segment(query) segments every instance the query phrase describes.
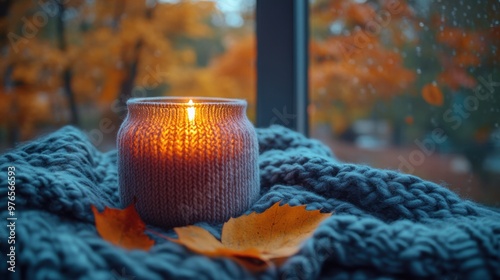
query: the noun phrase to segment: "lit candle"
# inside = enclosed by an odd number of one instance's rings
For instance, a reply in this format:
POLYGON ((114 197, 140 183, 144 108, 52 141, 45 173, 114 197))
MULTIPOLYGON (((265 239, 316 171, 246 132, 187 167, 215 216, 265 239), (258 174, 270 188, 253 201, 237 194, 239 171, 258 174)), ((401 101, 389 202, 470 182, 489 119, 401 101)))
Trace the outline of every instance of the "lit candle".
POLYGON ((193 106, 192 108, 193 102, 191 98, 188 103, 191 107, 189 107, 187 108, 188 118, 190 122, 194 121, 195 113, 195 109, 193 106))
POLYGON ((191 224, 202 221, 221 222, 246 210, 257 197, 259 192, 258 162, 258 145, 255 131, 245 114, 246 100, 215 98, 189 98, 163 97, 131 99, 127 102, 128 114, 118 134, 118 144, 120 191, 121 201, 124 207, 136 199, 136 208, 143 219, 148 223, 164 227, 170 227, 191 224))

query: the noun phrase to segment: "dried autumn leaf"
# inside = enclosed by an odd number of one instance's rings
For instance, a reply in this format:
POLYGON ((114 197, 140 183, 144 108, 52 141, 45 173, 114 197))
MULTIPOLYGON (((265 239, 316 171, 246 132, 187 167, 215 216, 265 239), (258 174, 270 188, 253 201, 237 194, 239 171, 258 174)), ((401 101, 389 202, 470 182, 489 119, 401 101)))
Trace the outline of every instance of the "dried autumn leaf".
POLYGON ((174 228, 179 238, 170 240, 183 245, 194 252, 214 257, 230 257, 252 270, 264 269, 270 262, 279 263, 284 259, 298 252, 302 243, 311 236, 319 224, 325 219, 331 216, 331 213, 321 213, 320 210, 307 211, 305 205, 299 206, 282 205, 278 202, 262 213, 253 213, 236 218, 232 218, 223 225, 221 241, 218 240, 206 230, 197 226, 174 228))
POLYGON ((100 213, 94 205, 91 206, 94 214, 96 228, 101 237, 109 242, 127 249, 136 249, 149 250, 154 245, 154 241, 147 236, 144 232, 146 227, 144 222, 142 221, 135 208, 135 204, 133 203, 124 209, 116 209, 105 207, 104 211, 100 213))
POLYGON ((443 105, 444 99, 443 95, 441 91, 436 85, 432 84, 428 84, 423 87, 422 92, 422 96, 425 101, 430 105, 439 106, 443 105))

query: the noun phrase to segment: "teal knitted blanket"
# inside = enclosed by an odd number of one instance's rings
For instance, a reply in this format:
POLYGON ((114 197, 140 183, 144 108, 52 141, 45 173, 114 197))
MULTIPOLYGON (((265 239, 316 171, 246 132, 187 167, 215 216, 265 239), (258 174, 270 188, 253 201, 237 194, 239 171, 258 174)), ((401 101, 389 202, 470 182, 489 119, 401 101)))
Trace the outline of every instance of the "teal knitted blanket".
MULTIPOLYGON (((335 214, 319 226, 313 237, 305 242, 300 252, 289 258, 281 267, 273 267, 259 274, 253 274, 229 259, 207 257, 193 253, 181 246, 160 238, 150 251, 126 250, 116 247, 100 238, 95 229, 91 206, 122 208, 119 202, 116 160, 116 151, 101 154, 90 142, 84 133, 72 127, 66 127, 56 132, 7 152, 0 157, 1 247, 2 259, 0 263, 1 279, 244 279, 252 278, 283 279, 500 279, 500 214, 463 199, 442 186, 405 174, 337 161, 324 145, 282 127, 275 126, 265 129, 258 129, 261 194, 258 200, 248 211, 262 211, 279 201, 293 205, 307 204, 309 209, 322 209, 335 214), (16 168, 16 180, 15 273, 8 271, 9 264, 4 260, 11 246, 6 242, 11 232, 7 226, 7 172, 9 165, 16 168)), ((216 236, 220 236, 221 225, 200 224, 216 236)), ((170 236, 174 236, 172 230, 154 229, 170 236)))

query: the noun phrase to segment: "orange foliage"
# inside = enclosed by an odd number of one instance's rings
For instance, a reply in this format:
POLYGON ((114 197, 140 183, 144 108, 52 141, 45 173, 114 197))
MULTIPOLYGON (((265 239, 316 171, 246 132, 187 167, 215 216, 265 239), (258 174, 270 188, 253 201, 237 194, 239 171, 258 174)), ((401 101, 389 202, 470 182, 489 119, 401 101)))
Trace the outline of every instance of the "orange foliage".
MULTIPOLYGON (((332 102, 340 101, 351 110, 366 111, 378 100, 389 100, 409 88, 416 76, 414 72, 404 67, 402 57, 397 53, 382 46, 378 40, 371 38, 363 45, 359 45, 355 39, 358 33, 354 33, 354 35, 346 36, 331 37, 322 42, 312 42, 310 48, 311 56, 310 81, 312 90, 311 97, 313 103, 324 104, 329 107, 332 102)), ((352 120, 347 120, 345 114, 341 113, 334 121, 335 125, 334 130, 340 132, 347 127, 352 120)), ((322 110, 330 116, 317 115, 319 121, 335 116, 335 112, 322 110)))
POLYGON ((33 137, 37 123, 49 123, 53 121, 52 116, 56 114, 57 109, 57 99, 52 98, 49 91, 45 91, 41 88, 35 92, 30 86, 20 86, 8 91, 4 89, 0 90, 0 120, 3 122, 14 123, 19 129, 21 139, 27 139, 33 137))
POLYGON ((415 12, 413 10, 405 1, 385 0, 380 0, 377 6, 372 3, 356 3, 355 1, 347 0, 338 0, 334 1, 328 0, 316 0, 314 4, 311 8, 312 20, 312 26, 327 26, 332 22, 338 20, 342 20, 348 25, 363 25, 377 18, 378 13, 386 12, 390 13, 391 20, 399 20, 403 18, 409 18, 413 17, 415 12))
POLYGON ((485 49, 485 45, 482 39, 481 40, 482 35, 477 32, 471 31, 467 31, 461 28, 449 27, 444 27, 443 30, 438 33, 436 38, 438 42, 446 45, 454 49, 458 52, 471 52, 482 53, 485 49))
POLYGON ((430 84, 426 84, 422 89, 422 96, 425 101, 429 104, 435 106, 439 106, 443 105, 444 99, 444 97, 440 89, 435 85, 431 83, 430 84))
POLYGON ((387 11, 391 13, 391 18, 397 20, 405 18, 411 19, 415 16, 415 12, 411 6, 406 2, 408 1, 392 0, 381 0, 380 2, 381 6, 381 10, 383 10, 387 11))
POLYGON ((167 4, 162 4, 157 6, 154 10, 152 24, 161 29, 162 33, 172 36, 201 37, 207 37, 213 35, 213 30, 208 27, 202 20, 212 15, 215 10, 215 3, 208 1, 181 1, 175 5, 167 4))
POLYGON ((442 56, 442 63, 444 67, 444 71, 438 76, 438 81, 448 86, 451 90, 456 91, 461 87, 472 88, 477 84, 476 79, 467 73, 467 68, 481 65, 481 59, 484 55, 487 49, 484 40, 484 35, 476 31, 468 31, 460 28, 450 27, 445 27, 442 31, 437 33, 436 40, 453 51, 451 56, 447 51, 442 56))
MULTIPOLYGON (((75 18, 66 22, 66 50, 59 49, 57 40, 42 33, 50 33, 53 23, 41 28, 34 38, 22 39, 16 45, 17 51, 10 45, 4 47, 4 57, 0 61, 0 82, 15 85, 14 92, 30 92, 15 100, 0 95, 6 102, 20 102, 24 107, 34 109, 32 101, 46 98, 49 110, 37 108, 38 112, 46 112, 48 116, 36 118, 21 117, 21 112, 10 113, 19 118, 9 122, 18 122, 31 129, 39 123, 57 119, 61 124, 67 121, 68 112, 59 113, 66 103, 63 97, 63 74, 67 69, 71 73, 70 84, 77 103, 100 107, 101 111, 110 110, 110 103, 121 97, 129 80, 132 86, 155 94, 221 96, 247 99, 250 108, 255 107, 256 75, 255 71, 256 51, 254 36, 233 32, 223 35, 210 21, 218 9, 213 1, 184 1, 172 2, 124 0, 92 1, 77 0, 65 4, 77 11, 75 18), (221 42, 220 49, 206 50, 206 44, 221 42), (206 56, 214 57, 205 65, 206 56), (207 53, 199 54, 199 49, 207 53), (169 92, 161 92, 166 87, 169 92)), ((418 24, 421 19, 406 1, 382 0, 364 3, 348 0, 316 0, 311 6, 310 75, 311 122, 333 122, 335 131, 339 133, 348 128, 353 121, 366 115, 377 101, 387 101, 405 93, 418 94, 412 87, 416 79, 415 71, 404 67, 403 51, 420 40, 419 35, 425 28, 418 24)), ((493 27, 483 31, 448 26, 442 18, 435 16, 431 22, 425 21, 430 28, 436 30, 435 40, 443 51, 437 55, 443 70, 434 78, 444 89, 455 90, 477 86, 477 81, 468 72, 469 68, 500 61, 500 52, 490 50, 500 44, 500 28, 493 27)), ((36 1, 20 0, 13 2, 7 18, 0 19, 0 34, 17 31, 22 27, 21 18, 41 9, 36 1)), ((423 96, 434 105, 440 103, 438 99, 423 96)), ((8 118, 0 118, 0 124, 6 125, 8 118)), ((249 110, 250 118, 254 120, 254 110, 249 110)))
POLYGON ((116 99, 116 95, 119 90, 119 85, 124 79, 125 74, 123 70, 118 68, 109 68, 104 75, 106 78, 103 85, 101 94, 96 101, 100 104, 110 104, 116 99))
MULTIPOLYGON (((241 98, 246 99, 250 107, 255 106, 256 76, 255 68, 256 58, 256 48, 254 36, 248 36, 229 43, 228 50, 221 55, 217 57, 209 64, 207 68, 190 68, 178 69, 169 73, 169 82, 172 87, 171 91, 171 95, 182 96, 197 96, 201 95, 210 96, 223 96, 233 98, 241 98)), ((255 119, 253 110, 248 112, 250 119, 255 119)))
POLYGON ((387 48, 381 37, 383 33, 397 45, 401 45, 409 41, 399 26, 405 17, 412 16, 413 12, 409 6, 401 1, 381 1, 378 6, 372 3, 361 4, 346 0, 340 1, 318 1, 311 9, 314 15, 312 23, 313 39, 310 44, 310 68, 311 100, 314 105, 311 116, 313 123, 324 122, 329 122, 333 124, 333 129, 336 133, 340 133, 349 127, 350 123, 361 117, 369 111, 375 102, 380 100, 387 101, 409 89, 416 77, 415 72, 403 66, 403 59, 398 52, 387 48), (314 37, 315 29, 322 35, 321 26, 329 26, 333 22, 343 30, 353 30, 348 33, 314 37), (342 104, 339 106, 332 110, 332 104, 342 104))
MULTIPOLYGON (((346 7, 345 11, 345 15, 349 21, 353 24, 363 24, 367 22, 372 19, 375 15, 375 11, 373 7, 372 7, 368 4, 362 4, 352 3, 352 2, 346 7)), ((331 1, 334 2, 338 2, 336 1, 331 1)))
POLYGON ((453 57, 453 64, 458 65, 462 67, 473 66, 478 66, 481 62, 480 56, 479 55, 466 52, 461 52, 453 57))
POLYGON ((449 88, 455 91, 459 89, 460 87, 471 88, 475 87, 477 83, 476 79, 466 72, 466 70, 460 67, 451 67, 446 69, 441 73, 439 75, 437 79, 441 83, 446 84, 449 88))
MULTIPOLYGON (((48 114, 41 118, 22 117, 21 114, 38 115, 29 111, 11 112, 10 116, 18 116, 18 118, 1 118, 0 125, 11 123, 24 124, 16 126, 23 130, 21 141, 32 137, 33 129, 43 123, 67 122, 69 114, 66 100, 62 99, 63 87, 63 74, 67 69, 70 74, 70 85, 76 101, 79 105, 91 105, 103 112, 110 109, 110 103, 121 96, 124 83, 133 78, 132 86, 143 87, 150 91, 170 83, 169 77, 164 73, 189 72, 196 67, 196 53, 188 46, 175 46, 179 38, 208 38, 214 34, 208 20, 215 10, 215 3, 200 1, 182 1, 178 3, 169 3, 153 1, 143 1, 121 0, 91 2, 80 0, 65 4, 66 8, 73 7, 78 12, 75 18, 65 22, 65 49, 59 48, 59 40, 53 23, 35 28, 34 35, 26 36, 21 32, 24 22, 20 20, 25 16, 30 20, 34 10, 46 13, 36 1, 22 0, 14 1, 9 9, 9 17, 0 19, 0 31, 19 35, 14 43, 7 41, 0 65, 0 82, 5 85, 5 78, 16 87, 13 92, 30 92, 31 98, 18 97, 16 101, 21 104, 15 108, 27 107, 48 114), (53 108, 59 110, 43 110, 34 108, 32 100, 36 100, 46 98, 53 108), (48 31, 54 34, 47 37, 48 31)), ((51 14, 48 19, 52 21, 59 15, 51 14)), ((210 94, 216 95, 219 89, 214 89, 210 94)), ((3 97, 2 92, 2 100, 14 101, 3 97)), ((199 91, 197 95, 203 95, 204 91, 199 91)), ((202 83, 209 84, 209 78, 202 83)), ((255 96, 246 91, 249 96, 255 96)))
POLYGON ((60 50, 53 48, 50 43, 40 41, 34 38, 22 45, 23 47, 22 51, 17 52, 13 52, 7 58, 6 64, 10 65, 14 65, 11 79, 12 79, 14 83, 19 83, 28 86, 39 86, 52 88, 56 88, 60 86, 60 81, 58 77, 62 72, 67 62, 63 54, 60 50))

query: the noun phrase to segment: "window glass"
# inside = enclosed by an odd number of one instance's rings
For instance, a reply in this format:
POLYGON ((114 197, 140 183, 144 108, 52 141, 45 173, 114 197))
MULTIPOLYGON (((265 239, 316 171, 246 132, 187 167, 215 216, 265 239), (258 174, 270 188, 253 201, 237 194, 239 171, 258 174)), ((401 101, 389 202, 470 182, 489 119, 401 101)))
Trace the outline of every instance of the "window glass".
POLYGON ((349 162, 364 163, 381 168, 398 169, 445 185, 464 196, 489 205, 500 205, 500 72, 498 65, 500 58, 500 3, 496 1, 466 1, 438 0, 414 1, 392 0, 369 1, 357 0, 315 0, 310 2, 310 104, 309 109, 311 134, 329 144, 340 159, 349 162))
POLYGON ((125 100, 132 97, 171 95, 182 96, 215 96, 247 99, 249 106, 248 115, 253 120, 255 116, 255 77, 254 0, 236 1, 231 0, 205 1, 144 0, 80 1, 44 1, 18 0, 1 2, 0 23, 0 151, 12 146, 15 142, 28 140, 40 134, 70 123, 77 125, 86 131, 95 145, 104 150, 114 147, 116 133, 126 112, 125 100))

